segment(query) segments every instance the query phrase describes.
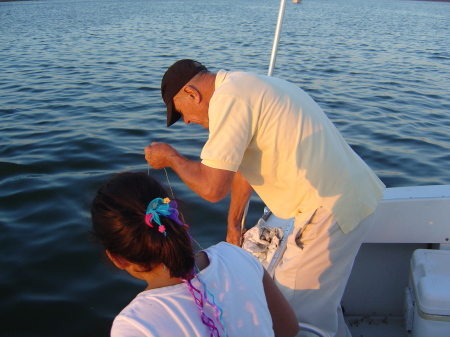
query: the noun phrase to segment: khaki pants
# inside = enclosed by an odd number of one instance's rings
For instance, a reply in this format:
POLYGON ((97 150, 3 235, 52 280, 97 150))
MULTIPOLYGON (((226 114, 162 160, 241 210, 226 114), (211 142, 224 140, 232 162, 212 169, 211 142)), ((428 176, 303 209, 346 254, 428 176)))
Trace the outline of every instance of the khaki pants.
MULTIPOLYGON (((354 230, 347 234, 342 231, 330 213, 322 207, 308 214, 303 213, 296 217, 293 231, 288 238, 286 251, 282 260, 275 270, 275 281, 295 311, 299 322, 311 324, 325 331, 332 337, 350 337, 351 335, 345 323, 340 304, 356 255, 365 236, 373 222, 373 213, 359 224, 354 230)), ((314 336, 305 332, 299 336, 314 336)))

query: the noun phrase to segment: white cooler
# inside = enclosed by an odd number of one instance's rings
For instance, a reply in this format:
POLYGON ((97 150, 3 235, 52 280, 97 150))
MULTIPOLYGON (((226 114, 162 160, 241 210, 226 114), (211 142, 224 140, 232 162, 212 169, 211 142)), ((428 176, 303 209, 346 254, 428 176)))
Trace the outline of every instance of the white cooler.
POLYGON ((411 261, 411 266, 409 282, 409 288, 406 289, 405 311, 406 321, 406 328, 411 337, 450 337, 450 251, 442 250, 434 250, 418 249, 413 254, 411 261))

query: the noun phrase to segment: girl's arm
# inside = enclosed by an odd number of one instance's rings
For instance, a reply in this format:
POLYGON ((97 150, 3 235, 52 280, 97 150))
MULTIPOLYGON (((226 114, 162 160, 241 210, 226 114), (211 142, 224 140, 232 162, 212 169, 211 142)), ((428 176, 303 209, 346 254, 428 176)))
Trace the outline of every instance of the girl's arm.
POLYGON ((291 337, 296 335, 300 330, 296 316, 293 310, 267 271, 264 268, 263 284, 268 306, 272 319, 274 332, 276 337, 291 337))

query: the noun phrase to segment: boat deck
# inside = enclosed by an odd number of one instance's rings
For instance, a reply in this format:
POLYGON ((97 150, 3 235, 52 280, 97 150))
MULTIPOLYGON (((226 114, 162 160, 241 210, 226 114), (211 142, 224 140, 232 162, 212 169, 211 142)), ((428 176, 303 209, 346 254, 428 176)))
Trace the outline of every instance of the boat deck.
POLYGON ((373 317, 367 316, 363 317, 359 316, 347 316, 346 319, 347 325, 352 333, 352 337, 406 337, 407 335, 405 328, 405 325, 403 317, 373 317))

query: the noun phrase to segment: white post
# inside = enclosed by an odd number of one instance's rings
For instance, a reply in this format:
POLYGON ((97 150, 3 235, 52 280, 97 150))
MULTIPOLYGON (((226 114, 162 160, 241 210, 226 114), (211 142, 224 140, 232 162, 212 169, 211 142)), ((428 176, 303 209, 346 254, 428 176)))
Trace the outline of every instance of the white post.
POLYGON ((280 5, 278 17, 275 34, 272 50, 268 73, 268 76, 272 76, 275 65, 276 57, 278 49, 279 42, 284 15, 286 3, 286 0, 281 0, 280 5))

